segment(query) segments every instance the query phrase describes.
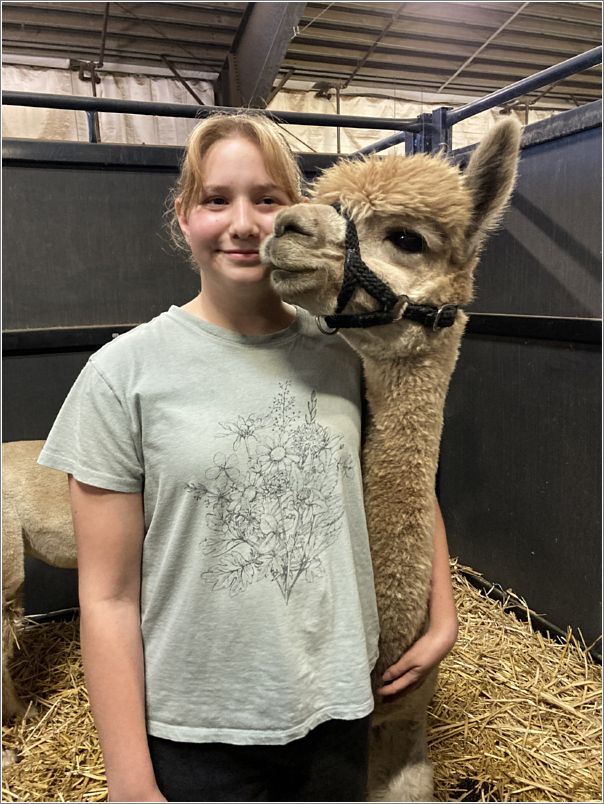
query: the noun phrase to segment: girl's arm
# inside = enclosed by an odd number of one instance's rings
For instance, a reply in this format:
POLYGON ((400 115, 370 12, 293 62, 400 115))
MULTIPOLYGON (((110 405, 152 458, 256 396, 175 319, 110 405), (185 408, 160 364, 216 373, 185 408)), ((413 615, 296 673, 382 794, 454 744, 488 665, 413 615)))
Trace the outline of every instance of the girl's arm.
POLYGON ((449 653, 456 641, 458 630, 458 623, 450 572, 449 557, 445 526, 438 502, 435 497, 435 523, 433 549, 433 559, 429 608, 429 622, 427 631, 403 655, 396 663, 386 670, 383 677, 385 685, 377 690, 380 695, 391 696, 404 690, 409 691, 420 686, 432 668, 436 665, 449 653))
POLYGON ((142 636, 140 628, 140 594, 142 549, 144 534, 142 495, 114 492, 83 484, 69 476, 71 504, 77 543, 82 655, 89 698, 102 749, 108 784, 109 801, 166 801, 157 786, 149 752, 146 732, 142 636))

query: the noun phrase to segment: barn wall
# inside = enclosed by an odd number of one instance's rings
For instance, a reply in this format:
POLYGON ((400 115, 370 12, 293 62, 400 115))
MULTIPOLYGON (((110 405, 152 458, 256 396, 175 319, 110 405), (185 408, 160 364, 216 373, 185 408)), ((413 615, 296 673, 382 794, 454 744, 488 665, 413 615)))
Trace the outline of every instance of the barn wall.
MULTIPOLYGON (((548 317, 599 318, 601 254, 601 111, 585 129, 585 109, 559 115, 554 139, 532 137, 534 144, 523 148, 517 188, 500 232, 489 243, 477 272, 477 293, 471 312, 498 314, 500 330, 509 334, 495 337, 468 329, 447 399, 439 476, 439 494, 446 521, 451 552, 491 580, 522 595, 533 609, 562 629, 569 625, 581 628, 586 639, 593 640, 601 632, 600 384, 601 344, 572 339, 573 323, 548 317), (527 316, 536 336, 546 322, 553 337, 518 337, 517 316, 527 316)), ((547 123, 537 125, 532 134, 546 130, 547 123)))
POLYGON ((47 143, 12 140, 5 143, 3 226, 4 236, 4 328, 19 329, 128 324, 136 324, 154 317, 171 303, 181 304, 197 292, 199 280, 184 258, 172 249, 164 225, 165 200, 176 177, 180 149, 47 143))

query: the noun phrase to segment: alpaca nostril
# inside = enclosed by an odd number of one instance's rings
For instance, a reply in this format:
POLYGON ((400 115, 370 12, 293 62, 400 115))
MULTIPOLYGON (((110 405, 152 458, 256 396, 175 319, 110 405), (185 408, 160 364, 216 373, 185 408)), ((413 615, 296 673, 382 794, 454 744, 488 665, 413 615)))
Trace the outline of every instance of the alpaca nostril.
POLYGON ((290 221, 285 224, 284 230, 284 234, 291 233, 299 234, 305 236, 311 236, 311 232, 297 221, 290 221))
POLYGON ((281 237, 287 234, 297 234, 308 237, 312 236, 312 232, 297 220, 289 217, 283 217, 276 220, 274 227, 274 235, 277 237, 281 237))

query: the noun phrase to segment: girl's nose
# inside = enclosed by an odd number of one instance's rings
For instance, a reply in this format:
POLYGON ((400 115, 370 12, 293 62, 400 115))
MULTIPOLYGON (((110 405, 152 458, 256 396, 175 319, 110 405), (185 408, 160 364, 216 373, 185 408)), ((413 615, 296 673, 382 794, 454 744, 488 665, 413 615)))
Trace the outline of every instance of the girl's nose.
POLYGON ((253 204, 249 201, 245 199, 241 199, 234 202, 232 206, 232 215, 230 223, 230 227, 232 236, 242 239, 256 237, 260 234, 260 229, 256 219, 256 211, 253 204))

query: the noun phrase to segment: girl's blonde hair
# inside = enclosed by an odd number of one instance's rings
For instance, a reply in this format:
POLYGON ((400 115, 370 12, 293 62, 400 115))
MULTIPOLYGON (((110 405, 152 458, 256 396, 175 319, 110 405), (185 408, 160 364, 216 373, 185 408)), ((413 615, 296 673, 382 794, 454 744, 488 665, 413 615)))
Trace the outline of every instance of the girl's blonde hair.
POLYGON ((223 139, 238 137, 246 138, 258 147, 263 157, 269 177, 282 189, 293 204, 301 201, 302 175, 296 159, 279 127, 264 115, 247 112, 236 114, 216 113, 201 121, 189 135, 179 177, 167 201, 167 215, 170 232, 174 244, 190 253, 181 231, 175 209, 175 201, 180 200, 182 213, 187 217, 201 195, 203 184, 203 159, 212 145, 223 139))

